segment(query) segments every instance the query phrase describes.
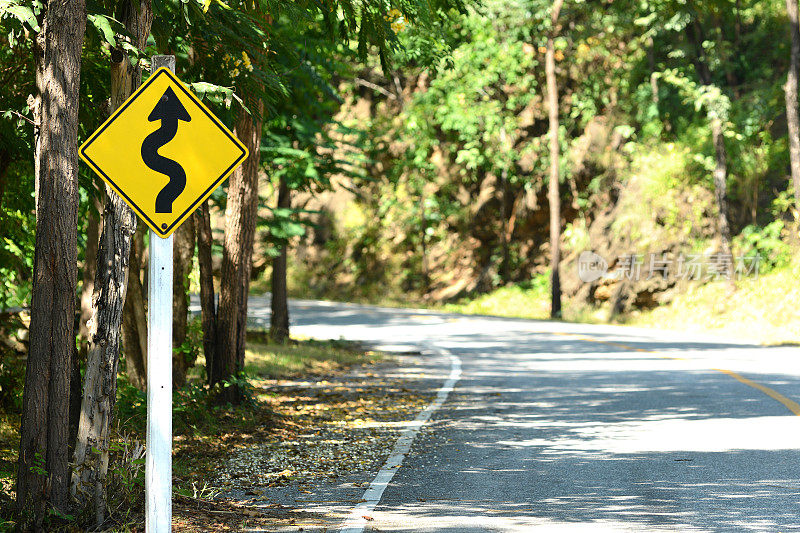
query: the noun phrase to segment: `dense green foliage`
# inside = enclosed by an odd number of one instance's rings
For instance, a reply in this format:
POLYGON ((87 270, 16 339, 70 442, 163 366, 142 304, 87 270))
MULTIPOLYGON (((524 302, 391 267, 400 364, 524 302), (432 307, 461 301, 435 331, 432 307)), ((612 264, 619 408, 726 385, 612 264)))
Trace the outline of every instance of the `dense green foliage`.
MULTIPOLYGON (((314 193, 329 188, 332 174, 361 174, 357 167, 360 157, 340 137, 360 134, 337 123, 334 117, 343 101, 338 94, 338 82, 369 61, 388 71, 401 47, 397 34, 408 25, 413 25, 421 45, 434 45, 417 54, 421 61, 435 62, 449 50, 440 35, 451 9, 463 9, 461 0, 404 0, 396 4, 331 0, 290 2, 220 0, 154 1, 152 29, 144 45, 138 48, 131 14, 148 4, 133 0, 90 0, 87 4, 87 28, 80 59, 80 100, 63 103, 79 110, 78 143, 82 142, 111 113, 112 66, 127 58, 149 76, 151 56, 164 53, 176 56, 176 72, 229 126, 238 126, 251 115, 255 124, 262 124, 256 169, 244 170, 261 194, 259 249, 266 256, 306 230, 303 209, 273 208, 273 192, 282 181, 292 190, 314 193)), ((59 47, 43 29, 50 3, 1 0, 0 5, 0 169, 0 307, 3 336, 0 387, 3 409, 15 416, 20 406, 23 355, 27 350, 27 312, 9 308, 30 306, 33 269, 40 273, 43 265, 33 265, 36 228, 35 161, 37 157, 37 99, 53 101, 46 89, 47 69, 35 70, 42 65, 40 51, 59 47)), ((78 164, 80 206, 78 220, 61 220, 72 232, 77 224, 80 277, 89 283, 94 275, 84 276, 98 260, 89 243, 97 241, 96 206, 103 196, 103 186, 87 167, 63 157, 57 162, 65 173, 78 164)), ((183 343, 178 340, 174 349, 194 365, 201 339, 190 335, 183 343)), ((226 207, 226 189, 220 189, 213 196, 215 226, 226 207)), ((122 301, 98 304, 97 294, 111 294, 103 285, 95 289, 94 307, 121 308, 122 301)), ((240 227, 225 227, 225 233, 252 232, 254 222, 249 216, 240 227)), ((76 340, 79 365, 85 363, 85 334, 76 340)), ((246 378, 235 376, 227 380, 237 388, 246 390, 246 378)), ((123 373, 120 389, 125 400, 132 392, 123 373)), ((54 462, 67 465, 66 452, 61 446, 54 462)), ((73 392, 81 389, 80 374, 73 373, 73 392)), ((47 377, 36 375, 25 383, 45 384, 47 377)), ((92 294, 78 285, 85 304, 92 294)), ((112 224, 107 229, 121 234, 128 230, 112 224)), ((142 317, 126 307, 127 317, 142 317)), ((118 314, 109 329, 120 327, 118 314)), ((64 406, 66 397, 50 399, 64 406)), ((86 325, 80 318, 76 308, 76 325, 86 325)), ((71 364, 63 357, 59 361, 66 369, 71 364)), ((198 395, 209 393, 197 383, 198 395)), ((141 418, 141 412, 125 413, 121 413, 141 418)), ((116 372, 116 362, 105 366, 116 372)), ((98 516, 103 517, 101 495, 98 516)), ((104 343, 97 333, 92 341, 104 343)), ((41 478, 43 472, 27 469, 41 478)), ((70 355, 72 346, 61 351, 70 355)))
MULTIPOLYGON (((717 165, 711 125, 720 122, 727 154, 727 208, 734 235, 734 254, 762 256, 762 272, 787 263, 797 215, 792 199, 783 87, 789 63, 789 35, 784 2, 729 1, 697 2, 612 0, 599 3, 566 1, 562 14, 563 28, 555 43, 560 115, 562 216, 568 269, 581 249, 604 249, 614 258, 625 253, 670 253, 714 250, 718 237, 712 173, 717 165)), ((526 282, 544 272, 544 255, 547 245, 547 117, 544 58, 550 3, 532 0, 488 2, 453 17, 453 29, 447 36, 452 52, 433 69, 420 69, 413 54, 404 54, 400 69, 389 77, 373 71, 371 79, 385 89, 384 93, 353 87, 354 103, 369 98, 369 110, 350 120, 367 126, 365 150, 372 160, 355 206, 342 213, 329 249, 333 251, 299 275, 295 291, 334 295, 382 300, 426 297, 440 300, 483 291, 511 282, 526 282), (502 266, 505 246, 511 265, 502 266), (340 282, 328 274, 339 269, 340 282)), ((571 270, 564 290, 578 292, 571 270)), ((401 34, 401 40, 414 41, 412 31, 401 34)))
MULTIPOLYGON (((168 0, 154 2, 153 30, 143 50, 133 46, 121 21, 122 1, 94 0, 88 3, 88 24, 81 62, 80 142, 109 115, 111 58, 122 49, 149 72, 149 57, 162 52, 177 56, 177 73, 230 126, 242 111, 254 115, 263 107, 260 158, 260 203, 255 261, 262 275, 277 250, 288 245, 295 250, 289 273, 296 295, 442 303, 467 298, 453 309, 546 317, 548 232, 548 112, 544 66, 552 2, 541 0, 486 0, 482 2, 403 0, 397 2, 168 0), (276 207, 276 193, 282 181, 298 200, 292 207, 276 207)), ((580 251, 600 251, 611 262, 625 254, 709 254, 724 248, 716 213, 727 210, 733 235, 733 254, 759 258, 762 273, 771 272, 781 281, 796 267, 798 210, 791 186, 784 85, 789 67, 789 31, 783 0, 600 0, 565 0, 555 45, 558 100, 565 292, 574 304, 566 316, 582 320, 604 304, 615 314, 659 306, 685 287, 667 279, 636 284, 580 284, 573 272, 580 251), (723 161, 727 196, 721 201, 713 176, 723 161)), ((35 43, 42 21, 42 1, 0 0, 0 311, 30 305, 36 222, 34 171, 35 135, 35 43)), ((7 411, 19 411, 27 322, 5 312, 0 327, 0 406, 7 411)), ((81 164, 78 246, 81 269, 96 260, 87 253, 89 222, 102 187, 90 170, 81 164)), ((122 417, 142 418, 141 396, 122 377, 122 417)), ((223 187, 212 197, 217 260, 227 192, 223 187)), ((180 393, 195 414, 209 391, 197 383, 180 393)), ((193 337, 179 348, 197 359, 200 341, 193 337)))

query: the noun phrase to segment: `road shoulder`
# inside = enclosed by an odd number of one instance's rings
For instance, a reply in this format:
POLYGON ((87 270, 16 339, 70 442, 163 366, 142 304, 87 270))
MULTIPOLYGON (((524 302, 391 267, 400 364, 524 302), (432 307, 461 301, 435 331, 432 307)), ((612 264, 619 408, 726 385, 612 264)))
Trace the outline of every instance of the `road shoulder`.
MULTIPOLYGON (((257 443, 235 447, 210 476, 214 481, 215 502, 233 507, 225 509, 240 530, 257 531, 323 531, 338 527, 362 500, 365 492, 392 452, 398 439, 419 414, 433 402, 450 368, 448 357, 407 353, 389 355, 377 363, 355 367, 342 374, 308 379, 282 380, 265 380, 258 384, 257 396, 269 404, 282 420, 278 427, 262 436, 257 443)), ((212 530, 220 524, 203 524, 190 519, 182 530, 212 530)))

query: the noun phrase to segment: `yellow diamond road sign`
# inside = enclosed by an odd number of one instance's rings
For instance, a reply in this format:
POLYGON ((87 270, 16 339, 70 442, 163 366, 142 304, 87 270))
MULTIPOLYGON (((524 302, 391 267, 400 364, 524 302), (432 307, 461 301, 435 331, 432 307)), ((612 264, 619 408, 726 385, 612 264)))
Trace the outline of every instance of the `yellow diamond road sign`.
POLYGON ((205 105, 168 70, 161 67, 79 148, 81 158, 130 205, 158 236, 166 238, 219 186, 248 155, 247 149, 208 109, 205 105))

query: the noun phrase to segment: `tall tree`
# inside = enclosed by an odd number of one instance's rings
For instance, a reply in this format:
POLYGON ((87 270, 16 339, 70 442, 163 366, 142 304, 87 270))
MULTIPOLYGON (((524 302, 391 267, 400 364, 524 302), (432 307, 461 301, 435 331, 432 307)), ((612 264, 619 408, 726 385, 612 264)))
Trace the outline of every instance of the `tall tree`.
MULTIPOLYGON (((93 501, 95 523, 99 526, 105 519, 106 503, 105 480, 108 468, 111 423, 117 390, 117 374, 121 336, 122 315, 128 283, 128 266, 137 220, 131 208, 108 186, 98 253, 89 344, 79 427, 74 456, 74 469, 72 479, 72 493, 83 505, 93 501)), ((141 64, 131 62, 127 52, 121 46, 112 50, 111 79, 111 100, 113 109, 119 107, 141 83, 141 64)), ((118 7, 117 19, 123 23, 137 49, 143 49, 150 31, 152 12, 150 0, 123 0, 118 7)))
POLYGON ((791 42, 790 63, 785 88, 786 110, 788 129, 791 174, 793 183, 796 205, 800 210, 800 117, 798 111, 798 69, 800 69, 800 27, 798 23, 798 0, 786 0, 787 13, 789 22, 789 30, 791 42))
POLYGON ((31 309, 30 346, 26 368, 17 486, 18 503, 24 515, 22 528, 42 522, 48 504, 59 510, 67 507, 69 494, 69 468, 68 415, 70 370, 75 348, 75 295, 77 280, 78 155, 77 146, 81 53, 85 30, 86 14, 84 0, 51 1, 44 3, 35 46, 36 79, 38 92, 37 111, 39 133, 35 155, 37 207, 36 238, 31 309))
POLYGON ((500 132, 500 141, 501 149, 505 151, 508 163, 501 170, 498 191, 500 195, 501 241, 501 251, 500 274, 502 280, 505 284, 510 281, 510 243, 513 232, 513 206, 511 216, 512 220, 509 220, 509 195, 510 197, 509 184, 508 167, 511 161, 511 150, 513 144, 508 137, 505 127, 501 127, 500 132))
MULTIPOLYGON (((224 381, 243 368, 247 313, 247 302, 258 198, 257 183, 263 122, 261 118, 265 100, 270 103, 277 101, 284 105, 283 112, 291 108, 290 99, 306 98, 311 101, 318 98, 320 71, 318 64, 333 62, 332 46, 341 40, 357 39, 360 59, 365 60, 372 45, 376 47, 384 70, 388 70, 388 52, 398 44, 385 4, 364 3, 359 10, 340 9, 337 3, 326 0, 319 3, 287 3, 280 6, 255 3, 246 12, 263 32, 259 45, 263 51, 263 42, 269 39, 269 54, 253 51, 254 62, 266 69, 278 71, 293 83, 298 79, 291 76, 292 71, 306 72, 305 81, 276 90, 275 81, 280 76, 258 76, 260 69, 256 68, 246 77, 261 83, 235 83, 252 111, 252 117, 241 111, 236 120, 236 133, 250 151, 250 156, 231 177, 228 189, 219 304, 216 315, 214 366, 210 374, 212 384, 224 381), (298 35, 297 24, 298 16, 308 21, 308 32, 298 35), (304 46, 303 41, 325 42, 326 46, 304 46), (343 19, 337 21, 330 13, 339 13, 343 19)), ((462 6, 458 0, 419 0, 403 4, 404 14, 422 27, 433 25, 450 8, 462 6)), ((222 400, 237 401, 240 397, 237 387, 226 387, 222 400)), ((291 111, 285 116, 297 118, 298 113, 291 111)))
MULTIPOLYGON (((215 362, 219 365, 220 373, 213 373, 212 384, 241 372, 244 366, 244 351, 247 321, 247 309, 258 201, 258 176, 262 127, 263 101, 254 102, 255 116, 251 116, 242 109, 239 113, 234 133, 248 149, 249 155, 242 165, 233 173, 229 181, 227 202, 225 214, 225 230, 219 304, 216 323, 216 337, 215 362)), ((224 387, 221 397, 223 401, 236 402, 240 401, 240 392, 237 386, 224 387)))
POLYGON ((173 327, 172 331, 173 349, 173 386, 178 389, 186 384, 186 373, 194 364, 195 351, 185 351, 186 346, 188 319, 189 289, 189 277, 192 267, 192 260, 194 256, 195 238, 194 217, 189 217, 175 232, 174 246, 173 285, 173 327))
POLYGON ((560 265, 561 211, 559 184, 559 159, 560 155, 559 138, 559 121, 557 83, 555 69, 555 39, 559 31, 559 16, 564 0, 555 0, 552 7, 551 16, 551 27, 547 41, 545 64, 548 106, 549 126, 550 166, 548 193, 550 213, 551 289, 551 318, 557 318, 561 317, 561 292, 559 271, 560 265))
POLYGON ((722 244, 722 252, 729 256, 731 252, 731 231, 728 214, 729 210, 727 196, 727 186, 728 162, 727 151, 724 142, 724 137, 722 120, 716 117, 711 119, 712 143, 714 147, 715 155, 715 167, 712 175, 714 184, 715 196, 716 202, 718 209, 717 215, 719 232, 722 244))
POLYGON ((731 232, 728 214, 727 186, 728 164, 728 157, 724 139, 724 122, 727 118, 727 100, 714 85, 708 58, 704 46, 706 42, 705 33, 699 21, 699 17, 695 16, 686 29, 687 36, 695 51, 693 58, 696 72, 705 90, 709 94, 720 92, 718 98, 711 98, 706 106, 711 129, 712 143, 715 154, 715 167, 712 173, 717 207, 718 229, 722 247, 722 253, 729 256, 731 252, 731 232))
MULTIPOLYGON (((271 297, 270 338, 279 343, 284 343, 289 337, 289 321, 287 279, 287 255, 288 243, 281 243, 278 254, 273 260, 271 279, 271 297)), ((279 180, 277 208, 287 210, 291 208, 290 190, 284 175, 279 180)))
POLYGON ((131 247, 128 268, 128 280, 122 319, 123 346, 125 355, 126 371, 129 381, 138 389, 144 391, 146 387, 147 338, 147 325, 144 290, 142 275, 145 269, 144 258, 145 253, 144 235, 148 229, 143 225, 138 225, 131 247))
POLYGON ((210 220, 210 209, 208 199, 195 214, 195 224, 197 235, 198 262, 200 273, 200 285, 201 315, 203 334, 203 346, 206 363, 206 371, 209 384, 217 383, 220 370, 217 366, 219 362, 215 356, 216 338, 216 314, 215 295, 213 279, 213 269, 212 254, 213 238, 210 220))

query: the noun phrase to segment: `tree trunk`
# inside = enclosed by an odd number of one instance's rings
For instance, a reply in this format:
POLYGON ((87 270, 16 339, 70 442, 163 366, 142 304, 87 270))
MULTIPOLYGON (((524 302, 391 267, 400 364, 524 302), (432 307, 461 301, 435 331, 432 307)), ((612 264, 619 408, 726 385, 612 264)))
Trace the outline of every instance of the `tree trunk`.
POLYGON ((659 102, 659 92, 658 81, 656 73, 655 50, 653 39, 651 36, 647 41, 648 61, 650 76, 651 101, 656 110, 659 102))
POLYGON ((560 264, 561 207, 559 185, 559 120, 557 87, 555 69, 555 60, 554 39, 558 32, 558 20, 563 0, 555 0, 551 14, 552 27, 547 42, 545 70, 546 74, 549 120, 550 165, 549 186, 550 230, 551 260, 551 318, 561 318, 561 294, 559 268, 560 264))
POLYGON ((695 56, 693 59, 694 66, 701 81, 704 85, 711 85, 712 81, 711 73, 702 43, 705 42, 705 33, 702 27, 695 17, 691 25, 686 27, 686 33, 691 43, 695 50, 695 56))
POLYGON ((509 251, 510 242, 508 214, 508 199, 509 195, 508 178, 508 168, 503 168, 500 181, 501 207, 500 212, 501 222, 501 258, 500 273, 501 279, 504 284, 509 282, 510 278, 510 249, 509 251))
MULTIPOLYGON (((285 343, 289 337, 289 318, 287 284, 287 253, 288 243, 285 243, 281 248, 278 256, 274 258, 271 279, 271 302, 270 335, 271 339, 278 343, 285 343)), ((279 185, 277 207, 281 209, 288 209, 291 205, 291 192, 284 178, 280 178, 279 185)))
MULTIPOLYGON (((87 227, 87 240, 85 249, 80 298, 80 312, 78 324, 78 334, 80 341, 80 349, 76 351, 76 356, 73 362, 70 383, 70 431, 69 438, 71 455, 73 455, 79 427, 81 406, 82 380, 81 365, 85 364, 90 337, 89 332, 89 321, 92 315, 92 311, 97 254, 99 243, 99 226, 102 209, 102 198, 94 197, 94 210, 90 211, 87 227)), ((102 190, 98 190, 98 196, 102 197, 102 190)))
POLYGON ((790 153, 790 164, 796 205, 800 210, 800 119, 798 115, 798 70, 800 66, 800 28, 798 24, 798 0, 786 0, 787 12, 790 26, 789 30, 791 38, 791 48, 790 63, 785 90, 786 108, 790 153))
POLYGON ((500 206, 501 229, 501 256, 500 273, 501 279, 504 284, 509 282, 510 276, 510 238, 508 212, 509 202, 508 166, 510 163, 510 153, 513 143, 510 143, 504 126, 500 128, 500 142, 507 159, 501 172, 499 189, 501 208, 500 206))
MULTIPOLYGON (((34 184, 35 208, 38 213, 40 190, 40 181, 41 173, 40 164, 42 117, 42 97, 41 90, 37 90, 36 96, 28 95, 27 102, 30 108, 34 124, 33 129, 34 159, 34 173, 35 177, 34 184)), ((33 52, 35 64, 35 75, 37 86, 39 88, 40 80, 44 80, 44 57, 46 40, 45 33, 45 15, 47 11, 47 0, 43 4, 43 9, 38 16, 38 20, 41 30, 36 36, 34 40, 33 52)))
POLYGON ((189 278, 192 268, 192 260, 194 256, 195 237, 194 232, 194 217, 189 217, 175 232, 173 259, 173 328, 172 332, 173 346, 173 388, 182 388, 186 383, 186 371, 193 366, 196 358, 191 352, 184 351, 187 334, 189 295, 189 278))
POLYGON ((69 390, 71 366, 75 345, 74 331, 77 272, 78 160, 77 143, 81 55, 86 16, 84 0, 67 0, 62 2, 46 2, 41 32, 44 38, 36 40, 44 46, 35 53, 40 124, 40 134, 36 149, 37 223, 31 308, 30 345, 26 368, 17 486, 18 504, 22 513, 21 529, 33 529, 30 525, 42 523, 48 505, 65 511, 69 501, 69 390))
POLYGON ((215 376, 219 376, 220 372, 217 366, 218 360, 215 356, 216 334, 216 317, 215 294, 213 282, 213 271, 212 254, 213 236, 211 228, 209 203, 207 199, 195 215, 195 224, 197 232, 198 261, 200 272, 200 291, 204 354, 206 361, 206 371, 209 384, 216 383, 215 376))
MULTIPOLYGON (((70 376, 69 388, 69 431, 68 440, 69 446, 68 457, 71 457, 74 452, 74 448, 77 436, 79 425, 81 402, 82 383, 81 366, 81 356, 76 348, 73 353, 70 376)), ((78 323, 75 328, 80 328, 78 323)))
MULTIPOLYGON (((424 184, 420 187, 419 198, 419 214, 421 222, 421 227, 420 240, 421 238, 422 270, 423 293, 428 293, 430 289, 430 276, 427 243, 427 235, 428 221, 427 221, 425 204, 426 204, 424 184)), ((288 305, 287 307, 287 329, 288 327, 288 305)))
MULTIPOLYGON (((713 172, 713 178, 715 190, 715 197, 718 209, 718 229, 722 246, 722 253, 730 257, 731 230, 728 218, 727 187, 727 153, 724 140, 723 124, 719 118, 710 118, 710 124, 712 136, 712 142, 715 152, 715 168, 713 172)), ((702 45, 705 40, 705 34, 699 22, 695 19, 690 27, 687 27, 687 35, 695 50, 694 66, 703 85, 712 86, 713 80, 706 55, 702 45)))
MULTIPOLYGON (((128 284, 128 266, 137 220, 131 208, 111 189, 107 188, 107 199, 97 260, 94 301, 90 332, 91 339, 88 352, 79 431, 75 448, 72 492, 82 506, 93 500, 95 521, 98 526, 104 522, 106 507, 105 482, 108 467, 111 421, 116 398, 116 384, 121 336, 122 315, 128 284)), ((112 109, 118 108, 141 82, 141 69, 131 64, 125 52, 116 48, 112 53, 111 77, 112 109)), ((123 2, 119 18, 137 41, 132 44, 143 49, 150 29, 152 14, 150 1, 142 0, 135 4, 131 1, 123 2)))
POLYGON ((715 190, 715 196, 718 208, 718 224, 722 246, 722 253, 728 256, 731 254, 731 232, 728 217, 727 184, 727 154, 724 142, 724 138, 722 125, 719 119, 712 119, 711 125, 712 131, 712 140, 715 150, 715 160, 716 164, 713 173, 713 178, 715 190))
POLYGON ((81 404, 82 382, 81 365, 85 364, 89 340, 89 330, 88 323, 91 317, 97 254, 99 243, 99 225, 102 208, 102 200, 97 197, 102 195, 102 190, 98 190, 98 195, 93 197, 94 210, 90 210, 87 228, 87 240, 84 255, 80 301, 80 312, 77 325, 80 348, 76 350, 71 372, 70 383, 69 430, 70 456, 73 455, 79 427, 81 404))
MULTIPOLYGON (((79 335, 81 339, 81 351, 85 354, 89 340, 89 328, 88 323, 92 315, 92 299, 94 292, 94 281, 96 270, 96 261, 99 242, 99 225, 102 208, 102 200, 99 198, 95 198, 95 211, 90 212, 89 217, 87 231, 87 243, 86 243, 80 302, 80 320, 79 335)), ((102 195, 102 191, 98 192, 102 195)))
MULTIPOLYGON (((256 104, 256 117, 249 116, 244 110, 240 111, 234 132, 249 150, 249 156, 230 178, 225 220, 225 231, 219 305, 217 316, 217 343, 215 355, 219 362, 219 374, 215 375, 213 384, 234 376, 243 369, 247 316, 247 302, 252 261, 252 251, 254 242, 258 199, 259 150, 262 130, 263 103, 256 104)), ((241 400, 241 392, 238 387, 233 386, 224 388, 219 400, 238 404, 241 400)))
POLYGON ((123 309, 122 323, 123 341, 127 376, 131 384, 141 391, 146 390, 147 334, 147 319, 145 301, 145 291, 141 277, 145 267, 143 263, 144 249, 144 234, 147 230, 145 226, 139 225, 134 236, 134 241, 131 246, 127 287, 127 292, 123 309))

